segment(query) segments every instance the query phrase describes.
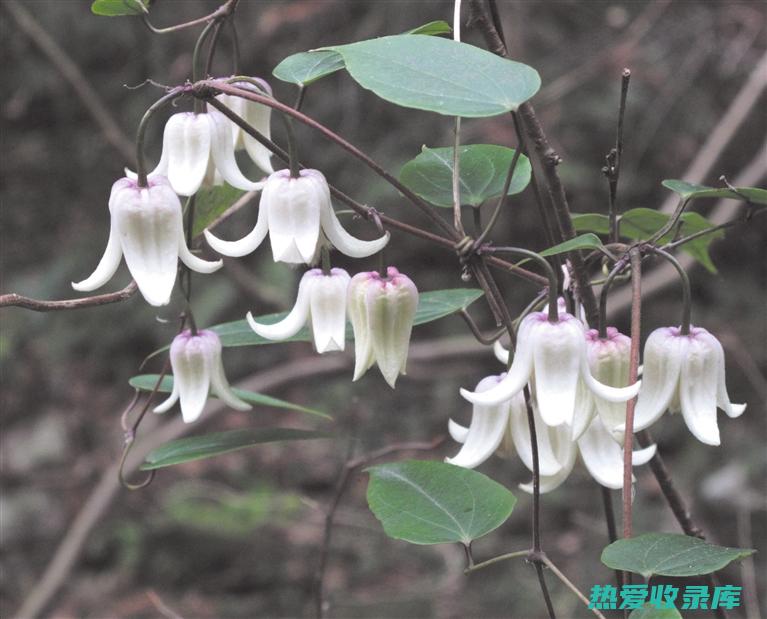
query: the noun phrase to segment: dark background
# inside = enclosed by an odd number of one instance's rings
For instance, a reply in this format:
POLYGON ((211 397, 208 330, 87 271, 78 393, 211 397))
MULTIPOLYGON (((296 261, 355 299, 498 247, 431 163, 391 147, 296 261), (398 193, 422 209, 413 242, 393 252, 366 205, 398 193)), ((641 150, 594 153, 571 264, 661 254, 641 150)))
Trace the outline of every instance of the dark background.
MULTIPOLYGON (((112 468, 120 454, 120 414, 133 393, 126 382, 147 354, 172 339, 178 307, 151 309, 139 296, 117 305, 43 315, 16 308, 2 309, 0 341, 2 372, 2 616, 11 616, 31 592, 78 512, 94 515, 95 526, 84 529, 82 553, 74 565, 55 574, 65 583, 44 610, 51 617, 269 617, 310 617, 312 580, 322 536, 323 513, 349 446, 346 439, 256 448, 162 471, 151 486, 135 493, 115 488, 112 468)), ((767 75, 753 73, 765 53, 765 5, 757 2, 499 2, 512 55, 540 71, 544 86, 533 102, 563 163, 560 168, 574 212, 605 212, 608 193, 600 169, 613 140, 622 67, 632 68, 620 206, 658 208, 668 196, 659 181, 675 177, 712 184, 750 172, 750 184, 764 183, 765 149, 764 95, 745 103, 722 126, 722 118, 748 82, 764 85, 767 75), (702 149, 713 159, 698 179, 688 169, 702 149)), ((10 0, 3 0, 0 15, 0 115, 2 123, 2 291, 49 299, 75 297, 69 285, 90 273, 107 242, 109 186, 133 164, 110 143, 67 80, 12 16, 10 0)), ((712 541, 725 545, 765 548, 765 415, 765 224, 758 217, 712 245, 718 275, 693 267, 693 321, 719 336, 727 352, 728 387, 732 400, 750 404, 743 418, 730 420, 720 413, 721 447, 704 446, 690 435, 679 416, 665 416, 653 429, 678 486, 712 541)), ((333 413, 339 436, 350 436, 356 454, 398 441, 427 441, 445 432, 448 416, 467 422, 470 408, 457 391, 500 369, 488 352, 480 354, 457 316, 416 330, 409 372, 391 392, 375 370, 352 385, 350 363, 314 355, 307 343, 225 351, 230 379, 274 379, 268 393, 333 413), (290 380, 267 373, 286 361, 312 377, 290 380)), ((357 475, 338 512, 326 582, 332 617, 540 617, 543 613, 532 569, 522 561, 507 562, 464 578, 461 548, 412 546, 386 538, 364 502, 366 475, 357 475)), ((190 78, 191 53, 198 30, 154 36, 137 19, 94 17, 86 1, 20 2, 80 69, 120 130, 132 139, 142 113, 163 91, 151 85, 129 90, 149 78, 171 86, 190 78)), ((244 73, 267 77, 282 58, 299 51, 404 31, 434 19, 452 20, 452 2, 336 1, 259 2, 243 0, 237 15, 244 73)), ((422 147, 450 145, 452 121, 442 116, 397 108, 362 90, 343 71, 310 87, 303 109, 395 172, 422 147)), ((566 485, 543 499, 543 543, 554 560, 584 591, 613 577, 598 561, 606 536, 598 488, 579 463, 566 485)), ((212 276, 194 276, 197 321, 207 325, 290 307, 300 272, 275 264, 264 247, 212 276)), ((414 209, 359 163, 306 127, 296 128, 303 156, 350 196, 405 220, 426 224, 414 209)), ((387 255, 424 290, 463 286, 451 254, 396 234, 387 255)), ((494 234, 497 241, 538 249, 546 247, 530 190, 513 199, 494 234)), ((474 544, 477 559, 529 545, 530 497, 517 490, 518 504, 508 524, 474 544)), ((648 469, 637 469, 636 531, 678 531, 648 469)), ((674 279, 649 275, 642 333, 679 321, 679 291, 674 279)), ((317 426, 298 414, 258 408, 251 413, 223 412, 187 429, 193 433, 257 425, 317 426)), ((512 126, 506 117, 464 121, 463 142, 516 145, 512 126)), ((205 15, 217 2, 159 0, 151 16, 160 27, 205 15)), ((724 584, 758 583, 764 601, 764 554, 722 572, 724 584)), ((493 459, 479 469, 512 488, 530 476, 519 462, 493 459)), ((549 582, 560 617, 586 617, 589 613, 554 579, 549 582)), ((521 310, 537 292, 524 282, 500 276, 511 310, 521 310)), ((219 75, 231 73, 229 38, 224 33, 213 70, 219 75)), ((221 234, 231 239, 254 222, 253 210, 238 214, 221 234)), ((697 212, 735 215, 743 206, 700 201, 697 212)), ((626 292, 617 290, 614 323, 627 332, 626 292)), ((150 127, 148 152, 157 160, 162 119, 150 127)), ((271 78, 277 98, 293 101, 294 88, 271 78)), ((116 290, 130 281, 124 266, 103 291, 116 290)), ((486 308, 479 302, 472 311, 483 326, 492 327, 486 308)), ((458 449, 450 441, 426 458, 453 455, 458 449)), ((465 27, 464 40, 483 45, 479 32, 465 27)), ((373 262, 338 261, 351 269, 375 268, 373 262)), ((138 432, 155 440, 156 418, 138 432)), ((370 239, 369 223, 347 224, 370 239)), ((748 587, 751 617, 757 617, 753 587, 748 587)), ((273 122, 275 138, 282 141, 281 123, 273 122)))

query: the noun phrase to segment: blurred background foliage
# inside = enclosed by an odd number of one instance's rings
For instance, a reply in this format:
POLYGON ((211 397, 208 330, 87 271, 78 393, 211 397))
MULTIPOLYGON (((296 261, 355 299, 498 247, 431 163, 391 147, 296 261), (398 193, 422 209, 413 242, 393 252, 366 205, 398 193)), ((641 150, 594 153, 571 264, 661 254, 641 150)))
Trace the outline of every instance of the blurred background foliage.
MULTIPOLYGON (((445 432, 448 416, 467 422, 469 409, 457 391, 500 369, 489 353, 476 354, 460 319, 454 316, 416 330, 415 341, 426 342, 393 392, 374 371, 352 385, 350 369, 283 385, 271 393, 333 414, 339 440, 261 447, 161 471, 154 483, 138 493, 120 489, 91 533, 59 592, 45 608, 50 617, 156 617, 171 611, 186 618, 311 616, 311 590, 327 503, 350 444, 358 454, 395 441, 429 440, 445 432), (443 338, 458 335, 461 354, 428 360, 443 338)), ((574 212, 605 212, 608 188, 600 170, 614 139, 620 72, 632 68, 619 199, 621 207, 658 207, 668 195, 660 180, 681 178, 765 53, 765 6, 758 2, 701 2, 498 2, 513 57, 538 69, 544 87, 533 101, 555 149, 565 159, 560 167, 574 212)), ((2 616, 10 616, 31 591, 85 500, 120 453, 119 415, 132 395, 127 383, 147 354, 173 338, 179 306, 151 309, 138 297, 116 305, 43 315, 20 309, 2 309, 2 496, 2 616)), ((107 198, 111 184, 132 162, 115 150, 60 72, 19 26, 4 0, 0 26, 2 154, 2 290, 46 299, 74 297, 69 282, 88 274, 103 250, 108 230, 107 198)), ((758 219, 732 230, 712 247, 719 275, 693 270, 694 321, 720 336, 727 351, 728 385, 733 401, 750 403, 747 413, 735 422, 720 416, 723 446, 715 449, 694 441, 679 417, 665 416, 653 429, 676 481, 712 542, 763 548, 767 530, 763 489, 766 468, 765 225, 758 219)), ((538 617, 543 611, 529 566, 511 561, 464 578, 461 548, 415 547, 387 539, 364 503, 366 475, 356 475, 337 515, 326 582, 332 617, 538 617)), ((22 5, 82 71, 123 132, 132 138, 140 117, 162 91, 144 80, 173 85, 187 80, 197 30, 154 36, 137 19, 94 17, 87 1, 29 0, 22 5)), ((432 20, 451 20, 452 2, 294 1, 242 1, 237 16, 244 73, 265 77, 288 54, 407 30, 432 20)), ((310 86, 303 109, 395 171, 426 146, 450 145, 452 121, 437 115, 397 108, 362 90, 343 71, 310 86)), ((580 467, 561 489, 544 497, 543 540, 552 557, 584 590, 613 578, 597 559, 606 539, 598 488, 580 467)), ((214 275, 194 278, 197 321, 210 324, 290 307, 299 273, 274 263, 263 248, 214 275)), ((320 168, 334 184, 360 201, 408 221, 424 223, 408 204, 365 168, 306 127, 298 126, 302 158, 320 168)), ((452 256, 412 238, 395 236, 387 257, 424 290, 464 286, 452 256)), ((762 94, 702 181, 713 185, 765 160, 765 102, 762 94)), ((287 361, 313 357, 308 343, 226 351, 225 361, 232 380, 256 375, 287 361)), ((512 199, 493 237, 537 250, 546 247, 530 190, 512 199)), ((678 530, 648 470, 637 471, 636 531, 678 530)), ((530 499, 520 491, 512 520, 473 549, 479 559, 528 544, 530 499)), ((228 411, 190 429, 194 432, 259 425, 306 423, 294 413, 256 409, 247 413, 228 411)), ((515 144, 512 124, 506 116, 463 122, 463 143, 515 144)), ((672 284, 646 298, 643 333, 678 320, 679 290, 672 284)), ((178 23, 213 11, 217 2, 157 0, 151 14, 156 26, 178 23)), ((494 459, 480 469, 511 488, 529 477, 519 462, 494 459)), ((764 552, 749 563, 724 570, 723 582, 739 584, 766 569, 764 552)), ((519 312, 536 292, 528 284, 501 277, 510 307, 519 312)), ((553 600, 562 617, 588 616, 568 592, 552 582, 553 600)), ((231 74, 230 40, 225 33, 214 64, 215 74, 231 74)), ((254 222, 253 208, 229 221, 220 233, 234 237, 254 222)), ((162 118, 149 131, 148 153, 159 156, 162 118)), ((272 80, 277 98, 293 101, 292 86, 272 80)), ((492 327, 487 309, 478 302, 472 311, 486 328, 492 327)), ((428 457, 441 458, 458 450, 450 441, 428 457)), ((374 265, 338 259, 338 264, 357 271, 374 265)), ((464 39, 482 46, 480 34, 467 27, 464 39)), ((373 235, 368 223, 349 224, 360 235, 373 235)), ((123 266, 109 291, 129 282, 123 266)), ((621 311, 614 322, 627 331, 627 312, 621 311)), ((714 202, 699 202, 696 209, 706 214, 714 202)), ((274 122, 274 135, 282 141, 281 123, 274 122)), ((138 434, 152 433, 151 418, 138 434)))

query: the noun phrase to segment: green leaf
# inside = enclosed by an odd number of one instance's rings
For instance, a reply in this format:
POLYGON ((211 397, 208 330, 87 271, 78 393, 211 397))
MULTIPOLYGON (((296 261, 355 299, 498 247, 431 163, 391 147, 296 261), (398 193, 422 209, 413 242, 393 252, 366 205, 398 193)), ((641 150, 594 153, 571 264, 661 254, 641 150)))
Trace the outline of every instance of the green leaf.
MULTIPOLYGON (((318 410, 302 406, 269 396, 244 390, 233 388, 232 391, 241 399, 253 405, 292 410, 297 411, 331 420, 331 416, 318 410)), ((133 387, 145 391, 152 391, 156 385, 159 375, 155 374, 141 375, 132 377, 128 383, 133 387)), ((157 392, 164 393, 171 393, 173 385, 173 376, 165 376, 160 384, 157 392)))
POLYGON ((746 199, 753 203, 767 205, 767 190, 761 188, 745 187, 736 187, 737 192, 727 188, 715 188, 707 186, 690 183, 681 180, 669 179, 662 181, 662 185, 668 189, 677 193, 685 200, 701 198, 727 198, 739 200, 746 199))
POLYGON ((450 116, 477 117, 492 116, 516 110, 519 105, 534 95, 540 87, 539 74, 530 67, 498 56, 474 46, 437 37, 414 34, 389 36, 346 45, 325 48, 340 53, 349 73, 362 87, 370 90, 385 100, 405 107, 431 111, 450 116))
POLYGON ((442 20, 429 22, 421 26, 403 33, 404 34, 416 34, 433 36, 452 33, 452 29, 448 23, 442 20))
POLYGON ((573 226, 577 232, 583 232, 590 231, 599 234, 609 234, 609 219, 607 215, 595 213, 587 213, 583 214, 573 214, 572 217, 573 226))
POLYGON ((370 474, 367 496, 369 507, 382 524, 388 536, 417 544, 433 544, 457 542, 467 544, 500 526, 511 514, 516 498, 504 487, 481 473, 442 462, 412 460, 379 465, 366 469, 370 474))
POLYGON ((638 608, 632 611, 629 616, 629 619, 683 619, 682 616, 676 608, 664 608, 660 609, 649 603, 646 603, 642 608, 638 608))
MULTIPOLYGON (((419 325, 437 320, 467 307, 482 295, 482 291, 475 289, 449 289, 426 292, 419 295, 419 304, 416 312, 414 324, 419 325)), ((280 343, 259 336, 253 331, 245 320, 241 320, 218 325, 210 328, 218 334, 224 347, 230 347, 280 343)), ((283 341, 293 342, 298 341, 312 341, 312 337, 308 328, 303 328, 294 336, 283 341)), ((256 321, 270 324, 278 321, 286 316, 287 312, 256 317, 256 321)), ((351 325, 347 324, 346 339, 353 339, 353 333, 351 325)))
MULTIPOLYGON (((501 146, 480 144, 460 146, 459 157, 461 204, 478 206, 488 199, 500 196, 515 150, 501 146)), ((418 195, 434 205, 444 207, 453 207, 452 183, 454 148, 448 147, 431 149, 424 146, 421 153, 402 167, 399 177, 400 181, 418 195)), ((508 195, 513 195, 523 191, 530 181, 531 171, 529 159, 521 154, 517 162, 513 178, 508 191, 508 195)))
POLYGON ((142 0, 94 0, 91 6, 92 13, 103 16, 124 16, 148 14, 148 9, 142 0))
POLYGON ((258 428, 220 432, 184 438, 168 442, 149 453, 141 466, 141 470, 152 470, 196 460, 208 458, 259 444, 276 442, 325 438, 331 438, 329 434, 319 432, 288 428, 258 428))
POLYGON ((646 579, 654 575, 681 577, 709 574, 723 568, 731 562, 748 556, 754 553, 754 549, 732 548, 717 546, 694 537, 681 534, 657 533, 650 533, 627 539, 621 539, 607 546, 602 553, 601 560, 609 568, 639 573, 646 579))
POLYGON ((197 192, 195 199, 195 216, 193 230, 193 236, 195 237, 199 235, 212 223, 240 198, 246 192, 226 184, 209 188, 201 189, 197 192))
POLYGON ((571 251, 585 249, 597 249, 603 247, 601 240, 594 233, 587 233, 578 236, 540 252, 540 256, 548 256, 555 255, 571 251))
POLYGON ((283 81, 300 85, 306 86, 321 78, 344 68, 344 62, 341 56, 333 51, 313 51, 297 53, 287 57, 275 67, 272 73, 275 77, 283 81))
MULTIPOLYGON (((620 236, 634 240, 646 240, 665 225, 670 216, 648 208, 636 208, 626 212, 618 218, 620 236)), ((703 264, 705 268, 711 272, 716 274, 716 268, 711 260, 709 253, 709 247, 713 240, 724 236, 724 230, 718 230, 700 237, 681 246, 681 249, 703 264)), ((591 231, 600 234, 609 234, 609 221, 606 215, 594 213, 573 214, 573 225, 578 232, 591 231)), ((681 223, 680 236, 687 236, 710 228, 714 225, 698 213, 690 212, 682 215, 680 219, 681 223)), ((673 231, 661 238, 660 243, 665 243, 671 240, 673 231)))
MULTIPOLYGON (((277 79, 302 86, 307 86, 323 77, 339 71, 345 67, 344 60, 336 51, 321 50, 297 53, 289 56, 279 63, 272 73, 277 79)), ((433 21, 402 34, 440 35, 452 32, 450 27, 445 21, 433 21)))

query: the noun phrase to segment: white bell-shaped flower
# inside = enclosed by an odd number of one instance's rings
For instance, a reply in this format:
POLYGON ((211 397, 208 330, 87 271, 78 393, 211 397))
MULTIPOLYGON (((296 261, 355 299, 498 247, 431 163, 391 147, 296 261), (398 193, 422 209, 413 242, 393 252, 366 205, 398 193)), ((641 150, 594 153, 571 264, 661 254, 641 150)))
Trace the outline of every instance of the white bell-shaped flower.
POLYGON ((122 178, 113 184, 109 201, 111 219, 109 239, 103 257, 92 274, 85 280, 72 284, 74 289, 80 291, 92 291, 104 285, 115 274, 123 255, 129 270, 145 300, 153 306, 166 305, 169 301, 175 281, 179 259, 191 269, 201 273, 210 273, 222 267, 222 261, 205 261, 193 255, 187 247, 184 235, 181 202, 164 176, 154 176, 148 182, 148 187, 139 187, 134 179, 122 178))
MULTIPOLYGON (((271 138, 270 130, 271 108, 244 98, 225 94, 220 94, 215 97, 233 112, 239 116, 268 139, 271 138)), ((229 120, 234 150, 246 150, 250 158, 260 169, 269 174, 274 171, 270 160, 272 152, 235 123, 229 120)), ((259 78, 250 78, 259 83, 261 89, 249 82, 235 82, 234 85, 241 89, 248 90, 261 94, 272 95, 272 89, 266 81, 259 78)), ((209 104, 208 103, 208 112, 220 113, 209 104)))
POLYGON ((298 178, 292 178, 288 169, 275 172, 268 177, 261 196, 257 223, 250 233, 238 241, 223 241, 206 230, 205 235, 210 246, 222 255, 234 257, 244 256, 254 251, 269 233, 274 261, 311 264, 317 255, 321 238, 321 230, 333 246, 346 255, 355 258, 367 257, 381 250, 388 243, 389 233, 373 241, 363 241, 352 236, 341 226, 333 209, 328 184, 323 174, 317 170, 305 169, 300 171, 298 178))
POLYGON ((236 162, 232 138, 231 121, 217 111, 206 113, 183 112, 172 115, 167 122, 164 131, 161 159, 158 165, 148 176, 162 175, 167 176, 174 191, 183 196, 190 196, 196 193, 203 184, 218 184, 222 180, 237 188, 248 191, 262 189, 263 183, 252 182, 243 175, 236 162))
POLYGON ((505 378, 494 388, 482 393, 475 393, 462 389, 461 394, 470 401, 476 404, 491 406, 510 399, 528 383, 534 374, 535 380, 531 386, 545 425, 574 424, 577 391, 580 379, 597 396, 607 401, 624 402, 635 396, 639 388, 639 383, 625 388, 608 387, 593 377, 589 368, 586 351, 585 327, 578 319, 567 313, 560 313, 558 323, 549 322, 547 313, 535 312, 528 315, 521 323, 518 331, 517 350, 510 368, 505 378))
POLYGON ((237 397, 232 390, 225 376, 222 360, 222 346, 218 335, 213 331, 201 330, 194 334, 188 329, 175 336, 170 348, 170 361, 173 374, 173 387, 170 396, 154 409, 154 413, 165 413, 179 400, 184 422, 189 423, 196 421, 202 412, 210 392, 229 406, 238 410, 248 410, 252 406, 237 397))
POLYGON ((294 336, 308 321, 311 325, 315 346, 318 353, 344 350, 345 346, 347 290, 351 278, 345 270, 334 267, 327 276, 321 269, 313 269, 306 272, 300 280, 295 306, 285 318, 278 322, 271 324, 257 323, 249 311, 246 317, 250 326, 258 335, 271 340, 283 340, 294 336))
POLYGON ((744 412, 746 404, 732 404, 726 390, 724 351, 719 341, 705 329, 691 326, 689 335, 682 335, 680 327, 665 327, 654 330, 645 343, 643 363, 643 385, 638 398, 635 412, 634 427, 637 431, 649 427, 668 409, 674 412, 681 411, 688 428, 699 441, 711 445, 720 445, 720 436, 717 421, 717 407, 721 408, 730 418, 738 417, 744 412))
POLYGON ((398 374, 405 374, 410 338, 418 302, 418 291, 412 280, 390 265, 387 270, 387 275, 384 279, 375 271, 358 273, 351 280, 348 293, 348 310, 355 336, 355 367, 353 380, 357 380, 376 362, 387 383, 394 389, 398 374))

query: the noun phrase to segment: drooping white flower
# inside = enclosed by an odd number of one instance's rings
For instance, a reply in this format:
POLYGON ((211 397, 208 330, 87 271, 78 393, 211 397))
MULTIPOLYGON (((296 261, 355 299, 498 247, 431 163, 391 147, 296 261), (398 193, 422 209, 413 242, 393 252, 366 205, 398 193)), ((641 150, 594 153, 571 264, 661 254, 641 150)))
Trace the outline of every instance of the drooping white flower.
POLYGON ((313 262, 318 252, 322 232, 334 247, 346 255, 355 258, 367 257, 381 250, 389 241, 389 233, 373 241, 364 241, 351 236, 341 225, 332 207, 329 187, 323 174, 317 170, 305 169, 300 171, 298 178, 292 178, 288 169, 275 172, 268 177, 261 196, 257 223, 250 233, 238 241, 223 241, 206 230, 205 235, 210 246, 222 255, 234 257, 244 256, 254 251, 269 233, 274 260, 296 264, 313 262))
MULTIPOLYGON (((544 424, 537 407, 533 402, 533 414, 535 423, 540 476, 540 492, 545 493, 554 490, 564 482, 572 471, 579 453, 589 473, 601 485, 615 489, 621 488, 623 481, 623 450, 610 436, 599 417, 595 417, 590 421, 578 440, 573 440, 573 431, 566 423, 555 427, 544 424)), ((526 468, 533 472, 533 452, 524 397, 520 391, 509 401, 494 407, 474 406, 470 427, 466 428, 450 420, 448 429, 452 438, 464 446, 454 458, 446 458, 446 462, 472 469, 481 464, 494 452, 508 457, 512 444, 526 468), (502 445, 506 453, 500 454, 502 445)), ((656 450, 656 445, 635 451, 631 460, 634 466, 644 464, 652 458, 656 450)), ((502 375, 484 378, 477 386, 476 391, 481 392, 491 388, 502 379, 502 375)), ((525 492, 533 493, 533 482, 519 485, 525 492)))
MULTIPOLYGON (((220 94, 215 97, 233 112, 239 116, 268 139, 270 139, 270 130, 271 108, 244 98, 225 94, 220 94)), ((229 121, 231 127, 233 146, 235 151, 244 149, 256 165, 266 173, 274 172, 270 159, 272 152, 245 131, 235 123, 229 121)), ((249 82, 235 82, 234 85, 241 89, 272 95, 272 88, 266 81, 259 78, 251 78, 260 84, 261 89, 249 82)), ((208 111, 219 113, 214 107, 208 104, 208 111)))
POLYGON ((179 399, 183 420, 187 423, 193 422, 199 418, 210 392, 229 406, 238 410, 248 410, 252 406, 237 397, 232 390, 225 376, 222 360, 222 346, 218 336, 214 331, 202 330, 193 335, 188 329, 175 336, 170 348, 170 361, 173 374, 173 387, 170 396, 153 410, 156 414, 168 411, 179 399))
POLYGON ((146 187, 139 187, 136 181, 128 178, 121 178, 113 184, 109 201, 109 207, 111 218, 109 239, 104 254, 94 272, 85 280, 72 284, 74 289, 80 291, 92 291, 104 285, 115 274, 123 255, 129 270, 145 300, 153 306, 165 305, 169 302, 176 276, 179 259, 192 270, 202 273, 210 273, 222 267, 222 261, 205 261, 193 255, 187 247, 184 235, 181 202, 164 176, 153 176, 146 187))
POLYGON ((665 327, 654 330, 647 339, 644 350, 643 379, 635 411, 634 427, 637 431, 649 427, 668 409, 674 412, 681 411, 688 428, 699 441, 711 445, 720 445, 720 436, 717 421, 717 407, 721 408, 730 417, 738 417, 744 412, 746 404, 732 404, 726 390, 724 352, 718 340, 705 329, 692 326, 688 335, 682 335, 679 327, 665 327))
POLYGON ((375 271, 358 273, 351 280, 348 293, 348 310, 355 337, 355 367, 353 380, 357 380, 376 362, 387 383, 394 389, 398 374, 405 374, 410 338, 418 302, 418 291, 411 279, 390 265, 387 270, 387 275, 384 279, 375 271))
POLYGON ((587 358, 586 349, 585 328, 581 322, 570 314, 561 312, 557 323, 549 322, 547 313, 535 312, 528 315, 521 323, 518 332, 517 350, 510 368, 505 378, 494 388, 482 393, 475 393, 462 389, 461 394, 472 403, 491 406, 510 399, 535 377, 531 386, 543 420, 547 425, 574 424, 576 398, 579 381, 583 381, 586 387, 599 397, 609 401, 624 402, 635 396, 639 388, 639 383, 625 388, 608 387, 592 377, 587 358))
POLYGON ((248 323, 256 333, 270 340, 283 340, 293 336, 309 321, 311 325, 316 349, 319 354, 329 351, 344 350, 345 346, 347 290, 351 278, 345 270, 338 268, 332 268, 330 274, 325 275, 321 269, 313 269, 306 272, 300 280, 295 306, 283 320, 272 324, 257 323, 250 312, 246 316, 248 323))
POLYGON ((157 167, 149 174, 150 178, 156 175, 167 176, 174 191, 183 196, 190 196, 196 193, 203 184, 219 184, 224 180, 234 187, 248 191, 257 190, 263 188, 263 183, 255 183, 246 178, 240 170, 235 159, 232 137, 231 121, 215 110, 208 113, 183 112, 172 115, 165 125, 161 158, 157 167))
MULTIPOLYGON (((532 467, 532 449, 529 439, 526 444, 518 439, 519 429, 514 426, 521 421, 527 424, 526 409, 523 393, 519 392, 510 400, 495 406, 474 405, 470 425, 467 429, 452 420, 449 421, 448 429, 451 436, 457 442, 462 443, 462 447, 456 457, 444 459, 449 463, 467 468, 474 468, 480 465, 502 446, 505 440, 511 439, 523 461, 532 467)), ((542 475, 552 476, 559 472, 562 467, 557 458, 548 439, 549 435, 544 432, 538 436, 539 466, 542 475)), ((476 385, 475 392, 487 391, 499 383, 506 374, 487 376, 476 385)), ((504 451, 509 451, 511 445, 506 444, 504 451)))

